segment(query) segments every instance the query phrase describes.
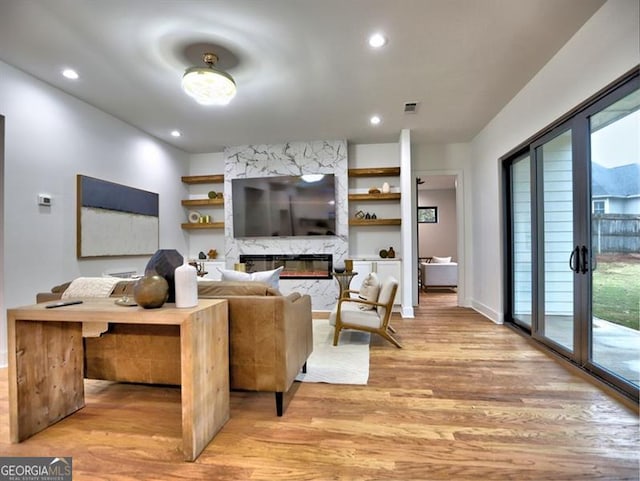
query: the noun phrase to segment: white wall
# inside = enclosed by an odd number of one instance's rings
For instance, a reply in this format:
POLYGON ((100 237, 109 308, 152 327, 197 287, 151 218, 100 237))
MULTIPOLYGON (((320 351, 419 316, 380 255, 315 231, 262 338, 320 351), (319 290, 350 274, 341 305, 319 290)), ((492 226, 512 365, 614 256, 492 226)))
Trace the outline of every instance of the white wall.
POLYGON ((158 193, 160 204, 160 248, 175 248, 186 254, 186 238, 179 226, 184 214, 179 200, 186 195, 186 189, 179 179, 188 172, 188 155, 98 110, 0 61, 0 114, 5 116, 4 213, 5 252, 2 261, 4 280, 4 305, 0 305, 0 362, 6 363, 6 308, 33 303, 37 292, 50 290, 53 286, 82 275, 99 275, 107 269, 131 268, 142 272, 149 257, 114 258, 95 260, 77 260, 76 252, 76 174, 82 174, 158 193), (53 198, 51 207, 37 206, 38 193, 47 193, 53 198))
POLYGON ((453 261, 457 263, 457 236, 456 213, 456 193, 455 189, 448 189, 444 190, 423 190, 418 192, 418 206, 438 207, 438 223, 418 223, 419 257, 436 256, 442 257, 451 256, 453 261))
POLYGON ((473 279, 473 307, 495 321, 501 323, 503 314, 502 243, 501 191, 499 158, 537 132, 632 68, 640 62, 639 39, 639 2, 635 0, 609 0, 569 41, 527 85, 476 137, 471 144, 472 169, 471 206, 469 213, 471 220, 472 255, 470 272, 473 279))

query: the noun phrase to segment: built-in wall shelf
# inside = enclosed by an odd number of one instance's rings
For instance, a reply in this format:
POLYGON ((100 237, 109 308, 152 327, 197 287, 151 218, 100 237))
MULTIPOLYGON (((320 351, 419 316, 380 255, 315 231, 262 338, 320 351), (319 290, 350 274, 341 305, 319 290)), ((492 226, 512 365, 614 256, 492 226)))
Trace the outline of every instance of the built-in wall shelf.
POLYGON ((392 226, 401 225, 401 219, 397 218, 391 218, 387 219, 349 219, 349 226, 392 226))
POLYGON ((358 194, 354 193, 347 196, 350 201, 382 201, 386 200, 393 201, 400 200, 401 193, 382 193, 376 194, 364 193, 358 194))
POLYGON ((197 223, 182 223, 181 225, 182 229, 188 230, 211 229, 220 229, 224 228, 224 222, 197 223))
POLYGON ((219 206, 224 204, 224 198, 215 198, 213 199, 190 199, 181 201, 182 206, 188 207, 205 206, 219 206))
MULTIPOLYGON (((203 208, 218 207, 224 206, 224 197, 217 197, 215 198, 185 199, 181 200, 181 205, 188 208, 199 207, 203 208)), ((224 174, 212 174, 210 175, 202 175, 182 176, 181 179, 183 183, 191 185, 202 184, 211 184, 224 182, 224 174)), ((198 222, 181 223, 182 229, 187 230, 216 229, 220 229, 224 228, 224 222, 210 222, 206 223, 198 222)))
POLYGON ((190 184, 197 184, 216 183, 220 183, 224 182, 224 174, 218 174, 220 175, 214 174, 216 175, 204 175, 184 176, 183 175, 181 179, 183 183, 190 184))
POLYGON ((400 167, 380 167, 378 168, 356 168, 348 169, 348 177, 366 177, 389 176, 400 176, 400 167))

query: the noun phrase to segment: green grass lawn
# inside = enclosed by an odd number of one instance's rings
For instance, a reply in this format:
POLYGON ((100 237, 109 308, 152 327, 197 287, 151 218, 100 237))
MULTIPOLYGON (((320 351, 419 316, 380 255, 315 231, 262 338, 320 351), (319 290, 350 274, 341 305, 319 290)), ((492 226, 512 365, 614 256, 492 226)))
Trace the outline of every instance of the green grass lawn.
POLYGON ((640 331, 640 262, 599 262, 597 268, 593 274, 593 316, 640 331))

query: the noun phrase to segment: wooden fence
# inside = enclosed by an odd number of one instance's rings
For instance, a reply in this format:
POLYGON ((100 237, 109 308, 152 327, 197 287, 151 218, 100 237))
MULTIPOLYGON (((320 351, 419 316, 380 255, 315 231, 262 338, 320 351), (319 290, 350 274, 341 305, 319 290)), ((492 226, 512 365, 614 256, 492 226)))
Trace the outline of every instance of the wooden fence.
POLYGON ((640 216, 627 214, 603 214, 593 216, 592 223, 592 244, 593 248, 596 253, 636 253, 640 252, 640 216))

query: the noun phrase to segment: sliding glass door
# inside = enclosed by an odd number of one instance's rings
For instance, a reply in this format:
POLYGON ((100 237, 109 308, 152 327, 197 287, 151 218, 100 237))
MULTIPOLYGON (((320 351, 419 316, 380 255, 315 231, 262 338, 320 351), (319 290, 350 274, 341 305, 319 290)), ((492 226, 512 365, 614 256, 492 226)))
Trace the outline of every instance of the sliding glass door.
POLYGON ((591 168, 590 203, 592 268, 591 279, 592 283, 591 354, 590 361, 594 366, 640 386, 640 90, 636 90, 621 99, 597 111, 590 119, 590 148, 591 168))
POLYGON ((511 268, 511 275, 513 279, 513 321, 529 329, 531 328, 532 314, 532 228, 531 221, 532 217, 531 180, 531 159, 526 155, 515 159, 510 168, 512 208, 511 229, 513 233, 512 253, 513 261, 511 268))
POLYGON ((640 380, 640 75, 636 72, 575 111, 504 159, 507 264, 504 269, 507 281, 505 319, 517 325, 539 341, 584 369, 618 387, 637 399, 640 380))
POLYGON ((574 339, 574 285, 573 272, 568 260, 572 254, 574 241, 573 204, 573 195, 574 187, 572 171, 573 164, 572 153, 572 131, 568 130, 558 134, 552 134, 550 138, 545 138, 538 146, 534 146, 534 154, 538 183, 537 209, 538 237, 538 259, 537 266, 540 287, 538 299, 538 321, 534 327, 534 335, 556 344, 563 350, 573 353, 574 339))

